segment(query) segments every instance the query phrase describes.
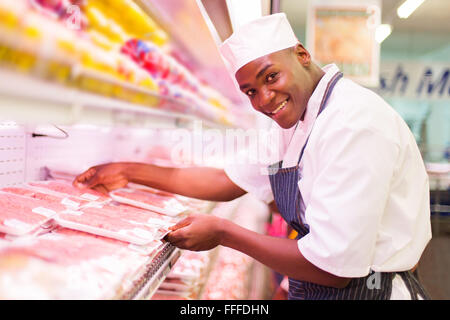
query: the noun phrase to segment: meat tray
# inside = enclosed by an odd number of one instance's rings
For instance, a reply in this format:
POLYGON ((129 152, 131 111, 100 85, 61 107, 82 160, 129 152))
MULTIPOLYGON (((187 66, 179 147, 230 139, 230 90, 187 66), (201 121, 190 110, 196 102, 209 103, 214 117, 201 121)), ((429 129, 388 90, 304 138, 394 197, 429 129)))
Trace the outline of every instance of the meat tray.
POLYGON ((16 236, 22 236, 30 233, 36 230, 41 226, 49 222, 60 210, 64 210, 66 208, 59 203, 54 203, 44 200, 26 197, 19 195, 0 191, 0 232, 16 236))
POLYGON ((114 191, 110 192, 110 197, 114 200, 118 202, 153 211, 166 215, 174 217, 182 214, 187 212, 188 208, 179 201, 175 197, 171 197, 155 193, 137 189, 126 188, 122 188, 114 191))

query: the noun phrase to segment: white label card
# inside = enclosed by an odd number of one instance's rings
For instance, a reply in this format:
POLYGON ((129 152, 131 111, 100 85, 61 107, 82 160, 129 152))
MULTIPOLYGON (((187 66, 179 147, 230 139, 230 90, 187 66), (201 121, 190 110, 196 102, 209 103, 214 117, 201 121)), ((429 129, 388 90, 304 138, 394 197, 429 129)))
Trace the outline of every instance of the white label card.
POLYGON ((99 197, 88 193, 85 193, 80 196, 80 197, 87 200, 95 201, 99 199, 99 197))
POLYGON ((77 208, 81 205, 79 203, 74 201, 67 198, 63 198, 61 202, 61 204, 62 204, 69 207, 73 208, 77 208))
POLYGON ((56 212, 50 209, 43 207, 37 207, 32 209, 32 212, 43 215, 43 216, 48 217, 48 218, 53 216, 56 215, 56 212))

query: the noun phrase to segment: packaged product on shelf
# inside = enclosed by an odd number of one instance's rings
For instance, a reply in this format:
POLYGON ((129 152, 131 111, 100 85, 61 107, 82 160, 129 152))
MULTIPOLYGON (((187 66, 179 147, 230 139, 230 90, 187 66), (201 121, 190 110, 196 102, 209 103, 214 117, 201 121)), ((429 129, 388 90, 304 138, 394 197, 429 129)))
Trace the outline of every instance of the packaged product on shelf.
POLYGON ((39 228, 51 220, 60 211, 66 209, 62 204, 44 200, 26 197, 12 193, 0 192, 0 202, 2 209, 0 212, 0 232, 1 232, 13 235, 25 235, 39 228))
POLYGON ((130 36, 122 27, 121 25, 117 24, 115 20, 109 18, 108 15, 112 10, 109 6, 102 5, 102 3, 98 1, 87 1, 87 5, 85 7, 85 12, 88 22, 88 29, 97 31, 103 35, 111 42, 118 45, 126 41, 130 36))
POLYGON ((58 225, 68 228, 107 237, 140 245, 145 245, 157 240, 161 239, 166 235, 168 231, 167 227, 163 227, 155 224, 151 225, 147 223, 140 223, 135 221, 123 219, 115 216, 112 211, 96 208, 91 208, 87 207, 76 211, 72 210, 66 210, 59 213, 55 219, 58 225))
MULTIPOLYGON (((148 261, 148 257, 130 248, 128 243, 77 231, 62 228, 58 228, 50 232, 26 241, 22 241, 0 248, 0 298, 5 299, 110 299, 122 292, 124 279, 134 275, 139 267, 143 265, 148 261), (14 281, 14 286, 10 286, 10 281, 14 281)), ((154 246, 155 251, 158 246, 154 246)))
POLYGON ((68 20, 73 23, 76 24, 76 28, 83 29, 86 27, 86 18, 83 14, 79 9, 79 5, 83 4, 84 0, 28 0, 28 2, 32 8, 43 15, 54 19, 67 21, 68 20))
POLYGON ((125 42, 121 48, 121 52, 125 55, 129 57, 142 68, 152 75, 152 77, 156 78, 170 81, 175 79, 175 71, 173 67, 169 63, 166 57, 157 47, 138 39, 131 39, 125 42))
POLYGON ((214 107, 208 104, 209 95, 205 97, 199 96, 201 85, 191 73, 182 65, 169 55, 164 53, 157 47, 144 41, 137 39, 131 39, 122 46, 121 52, 129 57, 150 74, 154 79, 158 81, 159 92, 163 97, 172 98, 167 100, 162 99, 159 106, 164 109, 183 113, 194 114, 199 116, 203 116, 207 115, 207 119, 216 120, 217 118, 214 111, 214 107), (196 112, 199 104, 207 104, 203 113, 196 112), (182 103, 172 103, 176 100, 182 103))
POLYGON ((156 212, 124 204, 120 204, 108 203, 100 208, 102 212, 106 212, 114 216, 131 222, 143 224, 147 224, 150 226, 157 226, 162 227, 166 229, 175 224, 179 219, 175 217, 172 217, 160 214, 156 212))
POLYGON ((178 279, 180 283, 186 284, 198 281, 203 277, 210 262, 210 251, 183 251, 181 256, 169 274, 167 278, 170 282, 171 279, 173 283, 174 279, 178 279))
POLYGON ((187 212, 188 208, 173 196, 162 195, 161 193, 149 192, 142 189, 122 188, 109 192, 112 199, 118 202, 131 205, 137 207, 146 209, 170 216, 177 216, 187 212))
POLYGON ((62 180, 50 180, 48 181, 35 181, 26 183, 26 185, 31 187, 35 189, 46 189, 63 194, 78 197, 85 200, 99 202, 107 202, 112 200, 101 193, 91 189, 85 188, 77 188, 73 186, 70 182, 62 180))
POLYGON ((197 252, 187 251, 183 251, 180 257, 177 261, 174 266, 158 289, 156 293, 152 299, 170 299, 180 297, 187 299, 197 299, 201 289, 205 281, 207 267, 210 261, 210 252, 208 251, 197 252))
POLYGON ((91 202, 80 198, 72 196, 65 196, 61 194, 54 192, 50 190, 43 190, 43 192, 38 191, 34 189, 25 186, 23 187, 7 187, 0 189, 1 191, 21 195, 26 197, 44 200, 51 202, 59 203, 63 205, 67 208, 76 209, 87 204, 91 202))
POLYGON ((20 20, 21 13, 22 13, 27 9, 27 5, 25 1, 9 0, 4 0, 0 2, 0 26, 7 28, 8 30, 12 30, 17 28, 19 24, 20 20))
POLYGON ((86 4, 83 8, 86 13, 89 23, 91 27, 97 29, 101 32, 106 34, 114 40, 126 40, 135 37, 145 37, 157 45, 162 46, 168 42, 168 36, 153 19, 148 16, 133 0, 117 0, 106 2, 99 0, 87 0, 86 4), (113 21, 114 25, 113 30, 107 30, 113 21))
MULTIPOLYGON (((190 198, 185 197, 180 195, 165 191, 154 188, 148 186, 135 183, 128 183, 127 188, 127 189, 145 192, 159 196, 170 198, 175 198, 180 201, 182 202, 186 201, 187 202, 190 198)), ((161 149, 156 149, 159 150, 161 149)), ((191 199, 194 200, 196 199, 191 199)))
POLYGON ((0 232, 0 247, 1 249, 2 245, 8 244, 7 234, 5 233, 0 232))
POLYGON ((211 300, 223 300, 227 299, 242 300, 247 298, 249 289, 247 281, 252 260, 253 259, 248 256, 230 248, 225 247, 221 247, 218 254, 218 258, 209 276, 204 289, 203 295, 200 299, 211 300))

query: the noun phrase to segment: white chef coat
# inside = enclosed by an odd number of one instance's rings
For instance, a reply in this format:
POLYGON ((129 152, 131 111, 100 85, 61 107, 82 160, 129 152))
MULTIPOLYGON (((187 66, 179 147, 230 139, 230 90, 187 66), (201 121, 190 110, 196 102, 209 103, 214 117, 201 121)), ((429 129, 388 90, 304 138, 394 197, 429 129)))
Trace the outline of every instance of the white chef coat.
MULTIPOLYGON (((333 64, 324 67, 325 74, 319 82, 308 103, 304 120, 300 121, 297 128, 282 129, 275 123, 273 133, 279 138, 280 144, 271 148, 277 148, 284 167, 296 166, 302 147, 311 131, 310 137, 300 164, 301 178, 298 184, 306 210, 304 218, 311 231, 298 241, 298 248, 306 259, 321 269, 340 277, 365 277, 371 269, 376 272, 408 271, 415 266, 431 237, 428 176, 413 134, 399 114, 374 92, 363 87, 344 77, 336 85, 323 112, 316 118, 321 101, 328 82, 339 69, 333 64)), ((243 189, 268 203, 273 200, 269 179, 264 170, 271 163, 240 160, 239 164, 228 164, 224 169, 230 179, 243 189)), ((249 155, 242 153, 242 158, 249 155)))

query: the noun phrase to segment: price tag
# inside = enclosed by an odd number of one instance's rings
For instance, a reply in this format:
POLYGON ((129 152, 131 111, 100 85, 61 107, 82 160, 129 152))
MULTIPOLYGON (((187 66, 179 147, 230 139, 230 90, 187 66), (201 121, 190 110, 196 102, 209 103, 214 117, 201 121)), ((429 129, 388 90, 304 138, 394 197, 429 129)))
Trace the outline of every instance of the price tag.
POLYGON ((80 216, 85 213, 81 212, 83 211, 71 210, 72 209, 68 209, 63 211, 60 213, 73 215, 80 216))
POLYGON ((43 207, 37 207, 32 209, 32 212, 43 215, 44 216, 49 218, 57 214, 56 213, 56 212, 50 209, 43 207))
POLYGON ((14 228, 19 229, 27 229, 31 227, 31 225, 22 221, 20 221, 16 219, 7 219, 3 221, 3 223, 5 226, 14 228))
POLYGON ((80 196, 80 197, 87 200, 94 201, 98 200, 99 198, 99 197, 92 194, 86 193, 85 193, 80 196))
POLYGON ((61 204, 62 204, 69 207, 73 208, 77 208, 81 205, 79 203, 74 201, 67 198, 63 198, 65 199, 62 199, 61 204))

